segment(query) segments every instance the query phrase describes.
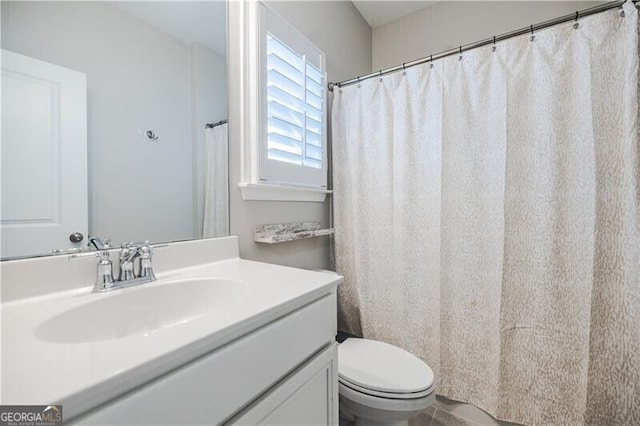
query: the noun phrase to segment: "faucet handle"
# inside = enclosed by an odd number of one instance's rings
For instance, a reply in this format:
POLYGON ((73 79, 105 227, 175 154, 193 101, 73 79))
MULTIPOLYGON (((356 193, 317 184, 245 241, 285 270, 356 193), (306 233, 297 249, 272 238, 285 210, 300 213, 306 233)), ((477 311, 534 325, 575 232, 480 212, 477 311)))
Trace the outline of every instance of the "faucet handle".
POLYGON ((94 255, 100 259, 100 262, 110 262, 110 252, 106 250, 103 250, 99 251, 94 255))
POLYGON ((98 265, 96 280, 94 287, 94 291, 105 291, 109 289, 113 286, 114 282, 112 266, 112 263, 110 259, 110 253, 106 250, 102 250, 94 255, 100 259, 98 265))
POLYGON ((153 253, 153 247, 147 244, 143 245, 139 246, 138 251, 141 258, 150 258, 153 253))
POLYGON ((149 245, 143 245, 138 248, 139 257, 140 261, 140 270, 139 277, 149 277, 153 281, 155 281, 155 275, 153 269, 152 261, 153 247, 149 245))

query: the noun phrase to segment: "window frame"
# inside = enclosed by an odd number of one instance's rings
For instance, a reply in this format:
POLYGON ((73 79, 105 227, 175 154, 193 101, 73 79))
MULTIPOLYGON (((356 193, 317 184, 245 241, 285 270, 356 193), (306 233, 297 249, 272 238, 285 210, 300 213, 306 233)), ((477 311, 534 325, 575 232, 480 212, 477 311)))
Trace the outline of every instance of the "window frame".
MULTIPOLYGON (((259 181, 266 184, 309 187, 327 189, 327 128, 327 107, 325 54, 310 41, 297 29, 267 6, 261 3, 261 19, 265 25, 261 25, 260 38, 260 68, 261 72, 260 93, 261 116, 259 120, 260 124, 259 156, 259 181), (309 166, 297 165, 277 160, 270 159, 268 155, 268 108, 267 37, 269 33, 281 43, 298 54, 303 55, 305 69, 308 63, 319 69, 323 76, 322 121, 322 168, 318 169, 309 166)), ((303 136, 303 151, 305 148, 306 136, 303 136)), ((308 129, 304 126, 303 133, 308 129)), ((305 82, 304 90, 307 91, 305 82)), ((306 69, 304 75, 306 79, 306 69)))

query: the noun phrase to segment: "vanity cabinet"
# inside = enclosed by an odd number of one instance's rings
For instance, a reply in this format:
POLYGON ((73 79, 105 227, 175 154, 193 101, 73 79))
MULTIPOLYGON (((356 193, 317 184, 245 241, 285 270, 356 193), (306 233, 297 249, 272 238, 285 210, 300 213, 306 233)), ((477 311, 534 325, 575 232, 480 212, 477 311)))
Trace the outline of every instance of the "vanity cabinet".
POLYGON ((276 425, 293 424, 338 424, 337 349, 335 342, 336 326, 336 293, 330 293, 251 332, 203 356, 73 420, 70 424, 136 424, 141 425, 174 424, 178 425, 193 424, 272 424, 276 425))

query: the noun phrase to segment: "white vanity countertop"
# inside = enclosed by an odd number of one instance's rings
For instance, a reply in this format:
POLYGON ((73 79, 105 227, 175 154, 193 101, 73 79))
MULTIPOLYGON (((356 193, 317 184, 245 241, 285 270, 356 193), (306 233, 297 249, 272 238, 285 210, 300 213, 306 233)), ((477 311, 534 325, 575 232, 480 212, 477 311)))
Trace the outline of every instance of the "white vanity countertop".
MULTIPOLYGON (((1 404, 63 404, 65 419, 70 419, 221 346, 327 294, 335 291, 336 285, 342 281, 341 276, 250 261, 234 258, 159 274, 156 282, 100 294, 87 287, 9 302, 2 305, 2 382, 1 404), (134 335, 108 340, 73 343, 61 343, 43 340, 37 336, 38 327, 49 319, 89 302, 131 292, 145 291, 145 286, 182 285, 171 281, 194 278, 211 278, 237 280, 245 284, 246 292, 240 301, 228 306, 222 306, 205 315, 164 327, 151 333, 134 335)), ((113 319, 107 316, 101 320, 108 322, 113 319)))

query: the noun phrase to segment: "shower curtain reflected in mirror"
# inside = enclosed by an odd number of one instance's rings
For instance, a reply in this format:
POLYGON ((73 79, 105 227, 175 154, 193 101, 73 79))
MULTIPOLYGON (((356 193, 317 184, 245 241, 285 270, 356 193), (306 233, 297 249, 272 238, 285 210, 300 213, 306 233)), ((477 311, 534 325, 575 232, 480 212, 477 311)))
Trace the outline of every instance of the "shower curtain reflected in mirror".
POLYGON ((342 330, 395 344, 417 354, 436 371, 438 394, 476 405, 499 419, 528 424, 640 424, 640 264, 638 118, 638 17, 634 5, 625 3, 625 18, 616 9, 583 19, 576 30, 571 22, 539 32, 532 42, 527 35, 499 43, 495 52, 488 46, 440 60, 431 69, 428 64, 335 90, 332 114, 336 267, 346 280, 339 288, 339 325, 342 330))
POLYGON ((229 236, 228 172, 228 123, 223 123, 211 128, 206 128, 205 151, 205 194, 203 222, 203 238, 229 236))

